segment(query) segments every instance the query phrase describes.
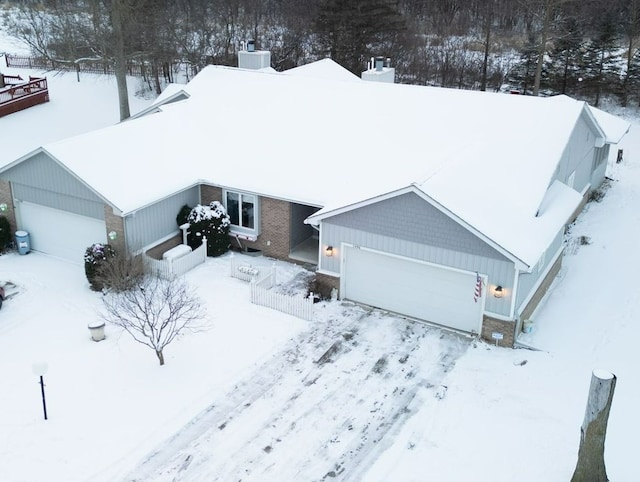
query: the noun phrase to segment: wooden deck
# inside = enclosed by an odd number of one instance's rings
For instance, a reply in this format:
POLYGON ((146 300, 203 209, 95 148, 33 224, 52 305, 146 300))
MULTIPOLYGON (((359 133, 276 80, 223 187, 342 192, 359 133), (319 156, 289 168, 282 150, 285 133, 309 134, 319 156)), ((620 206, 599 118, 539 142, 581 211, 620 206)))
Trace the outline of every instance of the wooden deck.
POLYGON ((49 95, 47 82, 47 78, 29 77, 29 81, 23 81, 20 77, 4 75, 3 81, 0 85, 5 84, 0 89, 0 117, 2 117, 49 101, 49 95))

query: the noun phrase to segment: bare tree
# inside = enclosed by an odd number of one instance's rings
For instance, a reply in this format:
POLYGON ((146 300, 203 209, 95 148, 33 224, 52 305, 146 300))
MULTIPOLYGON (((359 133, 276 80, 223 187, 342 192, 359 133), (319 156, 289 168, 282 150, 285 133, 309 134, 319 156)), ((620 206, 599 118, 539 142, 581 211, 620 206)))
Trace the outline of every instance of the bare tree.
POLYGON ((94 277, 99 286, 103 286, 108 292, 121 292, 134 289, 140 285, 140 284, 149 273, 141 254, 129 254, 125 249, 118 249, 113 256, 105 258, 99 265, 96 270, 94 277))
POLYGON ((570 482, 608 482, 606 471, 604 457, 604 452, 607 424, 617 379, 615 375, 607 371, 601 370, 593 370, 592 375, 587 406, 581 430, 580 442, 577 465, 570 482))
POLYGON ((135 286, 125 291, 109 293, 103 299, 105 311, 102 315, 104 320, 122 328, 138 342, 154 350, 161 366, 165 363, 163 351, 177 336, 186 331, 196 332, 204 328, 202 321, 205 315, 204 310, 198 297, 194 295, 185 281, 179 278, 167 279, 147 275, 135 286))

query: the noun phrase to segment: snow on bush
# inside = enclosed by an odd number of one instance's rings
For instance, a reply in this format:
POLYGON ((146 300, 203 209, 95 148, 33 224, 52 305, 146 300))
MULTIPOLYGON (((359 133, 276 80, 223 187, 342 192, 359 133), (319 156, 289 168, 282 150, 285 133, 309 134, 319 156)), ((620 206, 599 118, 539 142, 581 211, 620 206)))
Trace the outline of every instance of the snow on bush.
POLYGON ((97 291, 101 291, 103 288, 103 282, 99 278, 99 269, 106 259, 115 256, 115 252, 109 244, 98 243, 94 243, 86 249, 84 257, 85 274, 90 284, 92 290, 97 291))

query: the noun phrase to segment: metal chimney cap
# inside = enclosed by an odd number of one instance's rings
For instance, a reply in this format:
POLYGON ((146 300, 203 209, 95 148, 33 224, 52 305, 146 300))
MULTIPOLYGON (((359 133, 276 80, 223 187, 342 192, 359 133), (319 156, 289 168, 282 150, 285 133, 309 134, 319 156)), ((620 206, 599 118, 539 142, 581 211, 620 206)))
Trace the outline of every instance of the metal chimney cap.
POLYGON ((256 51, 255 50, 255 40, 251 39, 247 41, 247 51, 252 52, 256 51))

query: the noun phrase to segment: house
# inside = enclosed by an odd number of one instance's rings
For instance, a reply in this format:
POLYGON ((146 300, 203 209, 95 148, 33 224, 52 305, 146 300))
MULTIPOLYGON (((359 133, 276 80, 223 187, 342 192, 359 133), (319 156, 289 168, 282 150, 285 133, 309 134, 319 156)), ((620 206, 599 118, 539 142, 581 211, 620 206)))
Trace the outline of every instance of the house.
MULTIPOLYGON (((568 97, 543 98, 362 81, 329 60, 285 72, 209 66, 183 88, 175 88, 136 119, 43 146, 0 169, 0 199, 14 225, 31 233, 32 249, 78 261, 89 244, 108 241, 120 248, 160 253, 181 242, 176 216, 181 206, 218 200, 225 204, 233 222, 231 242, 236 249, 261 251, 266 256, 315 265, 319 281, 338 290, 340 297, 489 338, 502 337, 502 344, 511 345, 554 278, 561 265, 565 227, 603 181, 610 148, 628 131, 629 124, 568 97)), ((268 65, 263 57, 256 66, 268 65)))

